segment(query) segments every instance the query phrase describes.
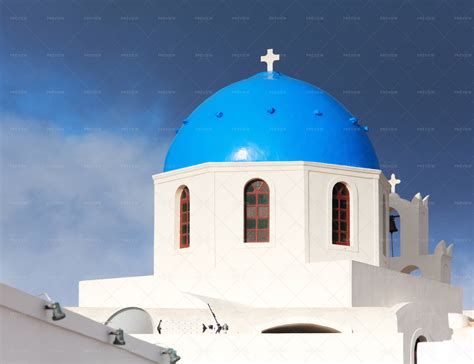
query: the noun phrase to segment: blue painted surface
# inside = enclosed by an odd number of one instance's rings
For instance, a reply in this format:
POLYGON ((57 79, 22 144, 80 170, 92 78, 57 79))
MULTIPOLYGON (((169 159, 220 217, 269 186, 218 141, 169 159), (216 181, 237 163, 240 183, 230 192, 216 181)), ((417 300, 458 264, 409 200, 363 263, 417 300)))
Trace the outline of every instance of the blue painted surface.
POLYGON ((175 137, 166 157, 163 171, 169 171, 207 162, 286 161, 307 161, 379 169, 378 159, 366 131, 354 121, 354 117, 335 99, 320 89, 308 83, 274 72, 262 72, 244 80, 232 84, 220 90, 202 103, 186 120, 175 137))

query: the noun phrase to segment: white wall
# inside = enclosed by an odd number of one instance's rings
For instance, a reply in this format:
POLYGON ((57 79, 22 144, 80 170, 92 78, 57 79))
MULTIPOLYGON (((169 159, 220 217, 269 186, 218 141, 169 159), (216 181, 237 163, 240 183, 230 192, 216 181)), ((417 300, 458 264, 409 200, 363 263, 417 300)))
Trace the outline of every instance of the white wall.
MULTIPOLYGON (((460 313, 462 309, 462 292, 460 288, 433 280, 415 277, 388 269, 348 260, 342 261, 312 263, 282 267, 281 272, 267 275, 258 275, 252 280, 243 280, 239 274, 213 268, 206 274, 168 281, 165 276, 154 276, 81 282, 80 300, 90 305, 103 306, 116 302, 116 307, 137 306, 147 309, 156 324, 159 319, 163 319, 163 331, 171 330, 172 335, 191 335, 200 333, 201 323, 212 324, 212 318, 205 303, 211 303, 221 322, 229 324, 231 334, 257 335, 261 330, 284 323, 313 323, 334 328, 344 333, 371 335, 380 342, 400 332, 403 350, 399 363, 411 364, 414 341, 421 334, 432 340, 448 340, 452 334, 447 321, 449 313, 460 313)), ((101 319, 112 315, 113 309, 79 308, 80 312, 101 319)), ((174 342, 162 341, 168 345, 174 342)))
POLYGON ((49 364, 82 363, 169 363, 169 355, 162 355, 163 347, 155 346, 125 334, 126 346, 117 346, 112 344, 113 336, 107 334, 112 330, 107 327, 68 310, 64 310, 66 317, 59 321, 51 321, 51 312, 44 309, 45 301, 0 283, 0 362, 5 364, 14 363, 45 363, 49 364))
POLYGON ((350 168, 338 166, 318 166, 308 165, 306 168, 308 172, 308 187, 309 217, 308 221, 310 261, 314 262, 321 261, 347 260, 349 259, 379 266, 386 266, 387 262, 381 259, 383 236, 381 229, 383 212, 381 208, 380 198, 383 194, 387 194, 388 184, 380 171, 360 168, 350 168), (337 182, 344 182, 350 191, 350 246, 332 245, 332 189, 337 182))
POLYGON ((452 246, 448 249, 444 241, 439 242, 433 255, 429 255, 428 244, 428 227, 429 223, 428 216, 429 212, 428 205, 428 196, 422 199, 421 194, 416 194, 411 201, 403 199, 396 193, 390 193, 390 207, 396 209, 399 215, 400 247, 400 256, 392 257, 389 260, 389 265, 391 269, 398 271, 404 271, 408 268, 413 267, 420 269, 422 276, 425 278, 436 280, 446 283, 450 283, 451 279, 452 246))
POLYGON ((151 342, 170 342, 183 354, 183 358, 178 364, 207 364, 211 363, 260 364, 301 364, 314 363, 337 364, 403 364, 403 335, 395 333, 387 334, 374 333, 370 334, 345 334, 307 334, 293 335, 289 334, 221 335, 189 335, 157 336, 140 337, 151 342))
POLYGON ((352 262, 352 285, 353 299, 352 304, 355 306, 392 306, 404 302, 418 302, 426 305, 426 307, 437 307, 446 314, 447 321, 447 313, 460 313, 462 310, 462 289, 448 284, 429 279, 415 277, 407 274, 387 269, 372 266, 356 262, 352 262))
POLYGON ((219 300, 257 307, 351 307, 351 261, 338 261, 340 262, 312 263, 304 265, 294 263, 284 264, 270 268, 260 264, 245 271, 239 272, 226 269, 210 269, 205 273, 186 275, 161 274, 157 276, 124 278, 84 281, 80 282, 79 301, 80 306, 97 307, 126 307, 130 306, 151 307, 200 308, 208 306, 192 295, 208 297, 219 300))
POLYGON ((375 265, 387 266, 387 260, 382 257, 383 233, 381 229, 383 212, 381 208, 380 196, 388 193, 388 183, 379 170, 300 162, 268 162, 262 163, 207 163, 154 176, 155 194, 155 273, 176 276, 202 274, 215 267, 231 271, 243 271, 277 267, 290 264, 351 259, 375 265), (255 177, 266 181, 270 189, 270 243, 244 243, 244 185, 255 177), (332 245, 332 188, 339 181, 346 183, 351 193, 351 246, 332 245), (190 189, 191 248, 179 249, 177 222, 178 216, 177 211, 178 189, 184 185, 190 189))
POLYGON ((305 260, 304 240, 305 236, 304 183, 304 173, 301 163, 210 163, 154 176, 155 190, 155 274, 192 274, 203 273, 218 266, 225 269, 245 271, 259 264, 264 264, 272 266, 297 260, 303 264, 305 260), (247 182, 256 178, 263 179, 270 187, 270 243, 244 243, 243 237, 244 229, 244 187, 247 182), (186 184, 190 192, 191 243, 189 248, 179 249, 176 225, 177 215, 176 211, 177 189, 186 184))
POLYGON ((449 341, 437 342, 428 342, 419 344, 418 349, 418 364, 472 364, 474 361, 474 327, 455 330, 453 335, 453 339, 449 341))
POLYGON ((126 307, 130 306, 153 307, 206 308, 205 303, 192 295, 257 307, 389 307, 404 302, 420 302, 430 306, 438 306, 444 314, 462 312, 462 289, 429 279, 419 278, 391 270, 362 263, 349 261, 331 262, 310 263, 303 266, 297 264, 285 265, 266 274, 260 274, 257 267, 246 280, 246 271, 240 274, 224 270, 210 270, 204 275, 193 275, 185 278, 162 276, 136 277, 86 281, 80 283, 80 305, 92 307, 126 307))

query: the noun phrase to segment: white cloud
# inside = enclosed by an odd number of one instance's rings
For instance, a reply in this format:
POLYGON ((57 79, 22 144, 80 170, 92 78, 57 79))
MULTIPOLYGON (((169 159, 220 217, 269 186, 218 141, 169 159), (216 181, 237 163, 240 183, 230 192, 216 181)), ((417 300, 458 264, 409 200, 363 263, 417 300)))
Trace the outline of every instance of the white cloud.
POLYGON ((0 275, 2 281, 34 294, 46 291, 51 295, 69 305, 76 304, 78 280, 91 278, 151 274, 153 265, 153 187, 151 175, 160 171, 165 148, 151 145, 142 137, 134 136, 132 132, 116 135, 97 130, 81 135, 68 135, 61 130, 44 122, 20 120, 12 117, 8 117, 2 121, 1 140, 1 209, 0 224, 1 230, 0 275))

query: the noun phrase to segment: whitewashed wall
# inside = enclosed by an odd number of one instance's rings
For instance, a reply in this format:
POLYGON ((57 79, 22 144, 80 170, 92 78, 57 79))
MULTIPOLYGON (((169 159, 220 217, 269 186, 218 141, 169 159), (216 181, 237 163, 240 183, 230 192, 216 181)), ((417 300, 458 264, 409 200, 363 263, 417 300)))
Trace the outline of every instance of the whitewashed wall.
POLYGON ((52 321, 51 312, 44 309, 45 301, 0 283, 0 360, 1 364, 20 363, 46 363, 50 364, 79 363, 149 363, 169 364, 169 356, 162 354, 163 347, 155 346, 125 334, 126 346, 117 346, 112 344, 113 338, 109 333, 111 329, 92 320, 65 309, 66 317, 59 321, 52 321))
POLYGON ((388 192, 388 183, 379 170, 298 162, 270 162, 266 163, 208 163, 154 176, 155 198, 155 273, 186 275, 206 272, 209 268, 217 267, 231 271, 240 271, 298 263, 352 259, 370 264, 386 266, 388 262, 382 258, 383 233, 381 229, 383 213, 379 197, 388 192), (244 185, 255 177, 266 181, 270 189, 270 243, 244 243, 244 185), (346 182, 351 193, 351 246, 334 246, 331 240, 332 188, 339 181, 346 182), (184 185, 190 189, 191 248, 179 249, 178 236, 177 191, 184 185))
POLYGON ((383 242, 382 219, 383 214, 380 196, 388 194, 388 184, 380 171, 367 169, 336 166, 325 166, 309 165, 306 167, 308 178, 308 193, 309 213, 308 223, 309 235, 309 249, 310 261, 326 261, 345 260, 349 259, 379 266, 386 266, 388 261, 381 259, 383 242), (332 228, 332 189, 337 182, 344 182, 350 191, 350 246, 334 245, 331 238, 332 228))
POLYGON ((428 206, 429 196, 421 197, 421 194, 416 194, 411 201, 403 199, 397 193, 390 193, 390 207, 396 209, 399 215, 400 247, 400 256, 392 257, 389 260, 389 265, 391 269, 408 273, 410 269, 417 268, 421 270, 421 275, 425 278, 436 280, 446 283, 450 283, 451 279, 451 265, 452 261, 453 245, 446 247, 445 241, 440 241, 437 245, 433 254, 429 254, 429 246, 428 248, 429 237, 428 233, 429 227, 429 211, 428 206))

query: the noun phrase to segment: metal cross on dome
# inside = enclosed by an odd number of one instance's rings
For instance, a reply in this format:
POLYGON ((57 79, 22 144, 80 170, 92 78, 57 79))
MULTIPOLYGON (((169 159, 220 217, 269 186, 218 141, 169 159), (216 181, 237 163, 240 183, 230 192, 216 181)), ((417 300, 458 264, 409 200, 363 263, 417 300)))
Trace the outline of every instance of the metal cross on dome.
POLYGON ((401 183, 401 180, 396 178, 394 174, 392 172, 390 180, 388 180, 391 186, 391 193, 396 193, 396 185, 397 185, 401 183))
POLYGON ((276 61, 280 60, 280 56, 279 54, 275 54, 273 53, 273 49, 267 49, 267 54, 263 56, 261 56, 261 62, 265 62, 267 65, 267 72, 273 72, 273 63, 276 61))

